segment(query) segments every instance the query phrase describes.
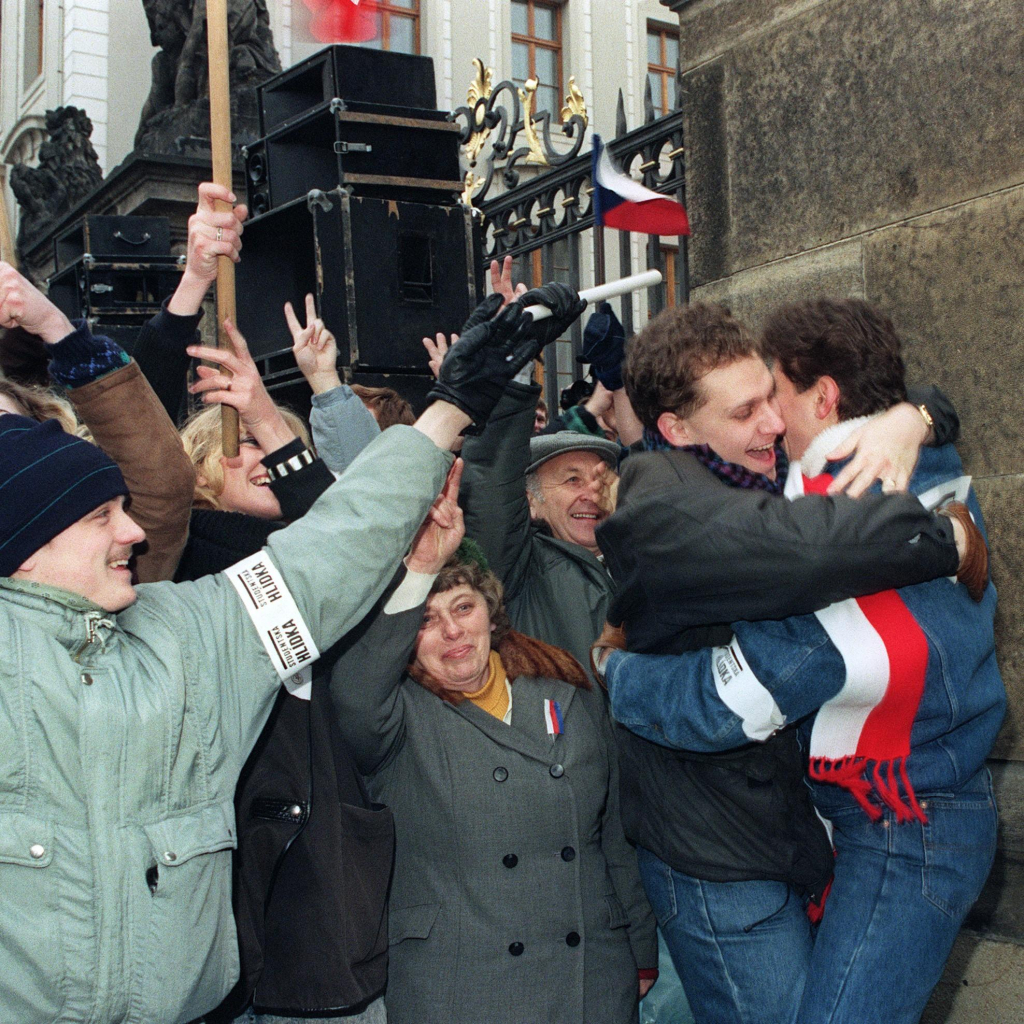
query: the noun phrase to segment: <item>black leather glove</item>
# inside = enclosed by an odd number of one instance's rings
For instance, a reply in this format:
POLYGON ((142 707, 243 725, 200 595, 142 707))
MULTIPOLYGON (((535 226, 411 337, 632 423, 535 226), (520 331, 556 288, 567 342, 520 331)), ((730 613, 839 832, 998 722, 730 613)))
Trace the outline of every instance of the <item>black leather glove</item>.
POLYGON ((524 303, 522 299, 504 308, 496 317, 470 328, 447 352, 438 371, 438 379, 427 395, 429 401, 443 401, 456 406, 471 418, 472 424, 463 433, 479 434, 510 381, 538 353, 538 344, 533 335, 534 327, 531 316, 524 314, 524 303))
POLYGON ((569 287, 559 283, 550 283, 539 288, 528 291, 518 301, 525 306, 537 304, 547 306, 552 312, 551 317, 536 322, 532 330, 541 349, 563 335, 566 330, 581 314, 588 303, 569 287))
POLYGON ((488 296, 476 307, 462 327, 459 333, 461 337, 480 324, 492 319, 504 302, 504 297, 496 292, 488 296))
POLYGON ((584 330, 582 351, 578 358, 579 362, 590 364, 592 375, 610 391, 616 391, 623 387, 621 367, 624 358, 625 338, 624 329, 609 303, 603 301, 590 317, 584 330))

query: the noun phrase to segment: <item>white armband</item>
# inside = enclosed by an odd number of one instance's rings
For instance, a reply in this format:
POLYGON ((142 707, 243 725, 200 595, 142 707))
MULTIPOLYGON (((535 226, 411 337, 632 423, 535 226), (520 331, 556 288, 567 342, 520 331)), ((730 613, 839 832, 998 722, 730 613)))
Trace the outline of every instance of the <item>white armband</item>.
POLYGON ((255 627, 263 645, 281 680, 288 680, 321 656, 311 633, 280 573, 265 551, 261 550, 237 563, 225 571, 255 627))
POLYGON ((786 720, 771 694, 761 683, 743 657, 737 641, 734 637, 728 646, 713 648, 712 653, 712 669, 718 697, 741 721, 744 734, 752 740, 764 742, 785 725, 786 720))

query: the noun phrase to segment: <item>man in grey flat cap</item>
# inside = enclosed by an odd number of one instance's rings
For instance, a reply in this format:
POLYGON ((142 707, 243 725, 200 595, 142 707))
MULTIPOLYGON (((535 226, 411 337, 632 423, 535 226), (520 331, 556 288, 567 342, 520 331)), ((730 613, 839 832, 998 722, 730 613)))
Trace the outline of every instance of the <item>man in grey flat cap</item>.
POLYGON ((538 386, 511 383, 495 410, 502 423, 465 442, 462 453, 465 464, 463 491, 467 533, 481 544, 494 571, 504 583, 507 610, 516 629, 568 650, 585 666, 589 663, 589 647, 601 629, 611 595, 612 583, 602 561, 595 537, 595 529, 610 514, 620 448, 615 442, 570 431, 531 437, 538 386))

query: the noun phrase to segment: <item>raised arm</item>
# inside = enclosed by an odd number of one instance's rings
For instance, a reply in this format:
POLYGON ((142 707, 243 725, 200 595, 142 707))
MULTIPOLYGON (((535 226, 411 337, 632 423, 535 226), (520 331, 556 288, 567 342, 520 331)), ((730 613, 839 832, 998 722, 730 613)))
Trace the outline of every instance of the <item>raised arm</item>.
POLYGON ((462 463, 456 460, 442 492, 414 540, 398 584, 359 628, 332 671, 331 690, 340 728, 364 774, 374 774, 386 765, 400 749, 404 738, 406 706, 402 681, 423 619, 425 603, 435 578, 464 537, 463 517, 457 502, 462 463))
POLYGON ((147 534, 147 545, 137 556, 136 567, 141 583, 171 578, 186 539, 195 475, 172 422, 136 364, 110 339, 92 334, 85 320, 76 329, 59 309, 8 264, 0 262, 0 322, 15 319, 44 342, 50 359, 50 374, 54 382, 66 388, 77 413, 96 441, 120 466, 132 497, 131 515, 147 534))
POLYGON ((333 334, 316 315, 313 295, 306 294, 306 325, 301 324, 290 302, 284 305, 285 317, 293 338, 293 352, 297 363, 313 393, 310 423, 317 452, 334 474, 341 474, 354 459, 380 432, 376 419, 350 387, 342 383, 337 370, 337 345, 333 334))
POLYGON ((235 203, 235 195, 223 186, 207 182, 199 185, 197 210, 189 219, 186 264, 177 288, 161 309, 142 329, 134 350, 135 357, 171 419, 177 421, 182 410, 189 359, 185 347, 197 341, 197 328, 202 316, 202 305, 209 288, 216 279, 217 259, 223 255, 239 262, 243 226, 249 212, 244 204, 235 205, 232 212, 219 213, 215 208, 215 200, 235 203))

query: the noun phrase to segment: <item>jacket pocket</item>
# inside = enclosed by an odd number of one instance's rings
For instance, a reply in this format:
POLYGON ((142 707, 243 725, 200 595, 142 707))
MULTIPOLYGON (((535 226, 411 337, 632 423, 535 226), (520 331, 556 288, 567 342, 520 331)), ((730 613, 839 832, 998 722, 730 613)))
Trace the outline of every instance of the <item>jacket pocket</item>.
POLYGON ((392 908, 389 917, 390 945, 395 945, 409 939, 424 939, 428 938, 442 905, 436 903, 400 908, 392 908))
POLYGON ((143 826, 154 861, 147 872, 150 892, 150 917, 147 941, 136 968, 143 993, 144 1019, 192 1019, 218 1004, 237 979, 239 972, 238 946, 231 904, 232 849, 236 846, 233 805, 229 802, 207 806, 187 814, 143 826))
POLYGON ((630 923, 629 917, 616 894, 609 894, 604 897, 607 906, 609 917, 609 929, 615 929, 628 927, 630 923))
POLYGON ((0 813, 0 979, 0 1005, 4 1010, 4 1019, 47 1022, 58 1018, 65 1002, 65 955, 59 907, 58 865, 54 865, 53 828, 48 822, 25 815, 0 813))

